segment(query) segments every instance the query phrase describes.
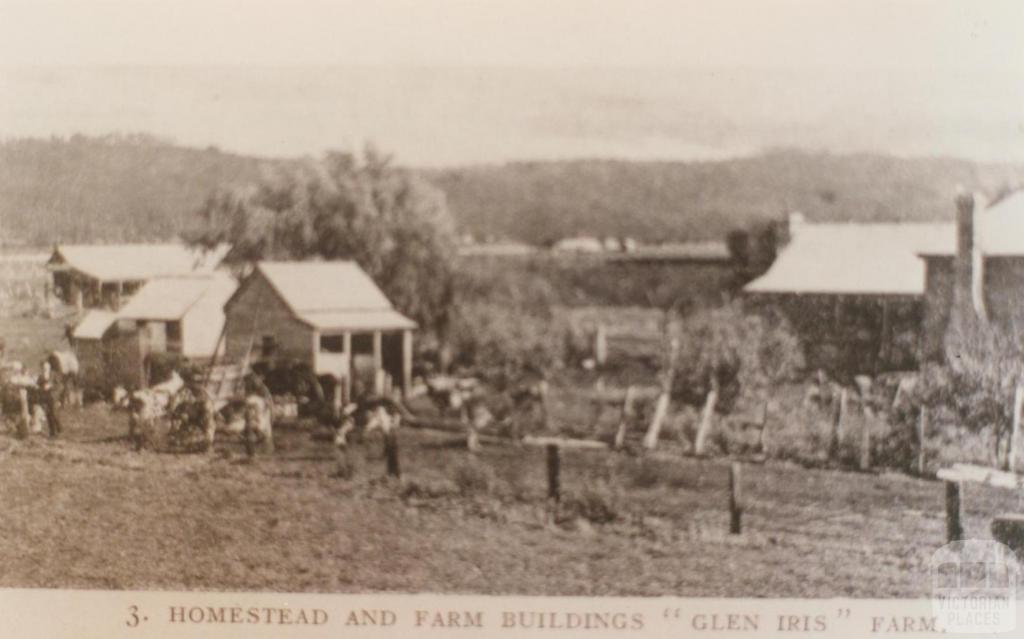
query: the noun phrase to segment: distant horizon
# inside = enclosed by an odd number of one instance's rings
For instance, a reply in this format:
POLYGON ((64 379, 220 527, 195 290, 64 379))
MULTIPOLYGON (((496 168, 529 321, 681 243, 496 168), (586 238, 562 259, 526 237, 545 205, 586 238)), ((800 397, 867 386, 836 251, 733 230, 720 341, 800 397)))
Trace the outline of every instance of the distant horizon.
MULTIPOLYGON (((711 164, 789 154, 838 158, 872 157, 911 161, 961 162, 983 166, 1024 166, 1024 159, 1012 161, 986 161, 951 155, 913 155, 871 150, 836 151, 832 150, 795 147, 769 147, 757 149, 742 155, 702 158, 637 158, 602 156, 585 156, 558 158, 538 158, 528 157, 503 160, 444 165, 419 165, 403 162, 400 156, 389 149, 376 146, 378 150, 392 157, 396 166, 411 170, 438 171, 549 163, 553 164, 590 163, 657 164, 711 164)), ((372 140, 354 149, 342 148, 330 148, 318 153, 311 153, 287 155, 267 155, 243 152, 213 144, 204 145, 190 144, 142 130, 125 131, 114 130, 103 133, 93 134, 78 132, 44 135, 16 136, 0 136, 0 145, 21 142, 47 142, 53 140, 68 142, 78 135, 92 142, 100 141, 109 136, 144 136, 150 138, 155 145, 163 145, 180 150, 195 151, 209 150, 231 156, 259 161, 274 162, 278 161, 289 162, 321 158, 324 154, 332 152, 359 154, 368 146, 375 146, 372 140)))
POLYGON ((433 168, 559 160, 710 161, 750 157, 780 148, 837 154, 868 153, 907 158, 946 158, 998 164, 1024 162, 1024 84, 1015 73, 852 71, 839 77, 832 71, 636 67, 632 68, 420 67, 369 65, 205 65, 6 65, 0 75, 0 135, 2 139, 143 132, 192 148, 216 147, 226 152, 271 159, 321 155, 326 150, 357 151, 370 142, 410 167, 433 168))

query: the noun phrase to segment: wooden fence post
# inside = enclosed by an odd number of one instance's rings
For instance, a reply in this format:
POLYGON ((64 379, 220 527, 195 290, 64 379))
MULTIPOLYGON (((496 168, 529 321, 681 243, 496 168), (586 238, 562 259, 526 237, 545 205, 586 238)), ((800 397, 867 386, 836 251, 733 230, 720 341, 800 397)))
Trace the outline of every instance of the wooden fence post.
POLYGON ((608 351, 607 340, 607 330, 604 323, 599 323, 596 328, 594 339, 594 361, 599 366, 604 365, 607 360, 608 351))
POLYGON ((619 426, 614 439, 614 448, 621 449, 624 445, 626 433, 629 424, 632 420, 634 415, 634 408, 633 404, 636 391, 635 387, 631 385, 626 389, 619 426))
POLYGON ((560 501, 560 449, 558 445, 554 444, 548 444, 546 448, 547 454, 548 497, 556 504, 560 501))
POLYGON ((947 541, 950 543, 962 540, 964 533, 962 526, 962 500, 961 496, 962 488, 962 483, 958 481, 945 480, 945 500, 947 524, 947 541))
POLYGON ((460 420, 464 423, 467 433, 467 450, 471 453, 478 453, 481 449, 477 419, 472 407, 468 403, 464 403, 460 411, 460 420))
POLYGON ((767 429, 769 421, 769 400, 764 400, 762 408, 762 416, 758 444, 760 453, 767 456, 768 450, 768 444, 767 429))
POLYGON ((872 443, 871 422, 866 417, 862 432, 861 453, 859 461, 859 468, 862 472, 870 470, 872 453, 871 449, 872 443))
POLYGON ((1015 473, 1020 463, 1020 445, 1022 422, 1022 411, 1024 411, 1024 386, 1018 384, 1015 388, 1014 398, 1013 421, 1013 427, 1010 435, 1009 450, 1008 454, 1009 458, 1008 470, 1015 473))
POLYGON ((843 387, 840 391, 838 401, 835 407, 833 419, 833 427, 829 453, 829 458, 834 461, 839 459, 842 434, 847 404, 847 389, 843 387))
POLYGON ((26 439, 29 435, 29 424, 31 417, 28 402, 28 392, 26 388, 22 387, 18 389, 19 403, 19 414, 16 429, 18 439, 26 439))
POLYGON ((668 392, 662 391, 659 395, 656 401, 655 408, 650 425, 643 441, 644 448, 651 450, 656 448, 662 426, 668 411, 670 398, 668 392))
POLYGON ((741 464, 735 461, 730 468, 729 484, 730 490, 729 500, 730 520, 730 534, 739 535, 742 531, 742 515, 743 507, 741 485, 741 464))
POLYGON ((657 399, 652 421, 642 443, 646 449, 652 450, 656 447, 662 425, 668 411, 671 391, 673 385, 679 348, 679 338, 673 337, 667 341, 669 350, 665 367, 661 376, 661 392, 657 399))
POLYGON ((251 459, 255 457, 255 441, 256 433, 252 423, 252 419, 249 407, 245 407, 245 411, 243 431, 243 441, 247 457, 251 459))
POLYGON ((923 406, 919 409, 918 432, 919 446, 917 464, 917 471, 920 476, 924 475, 926 467, 926 441, 928 421, 928 413, 927 406, 923 406))
POLYGON ((390 428, 384 432, 384 449, 387 473, 388 475, 396 478, 400 477, 399 456, 399 447, 397 438, 397 434, 394 428, 390 428))
POLYGON ((709 392, 702 410, 694 447, 694 451, 696 455, 704 455, 706 451, 706 446, 707 438, 710 432, 716 406, 718 399, 718 391, 717 384, 713 384, 712 388, 709 392))

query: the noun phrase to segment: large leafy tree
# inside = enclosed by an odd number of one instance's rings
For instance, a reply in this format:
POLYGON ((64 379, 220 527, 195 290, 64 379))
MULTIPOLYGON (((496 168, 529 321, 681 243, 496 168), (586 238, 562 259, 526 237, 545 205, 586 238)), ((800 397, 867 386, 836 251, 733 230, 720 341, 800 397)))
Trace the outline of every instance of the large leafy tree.
POLYGON ((191 238, 197 243, 210 246, 227 241, 232 247, 228 260, 237 264, 264 259, 350 259, 356 261, 382 288, 398 309, 419 321, 422 327, 443 336, 449 324, 453 293, 454 227, 442 192, 413 173, 395 166, 389 157, 369 147, 361 156, 332 152, 322 158, 276 165, 253 187, 218 192, 209 198, 202 209, 203 230, 191 238))

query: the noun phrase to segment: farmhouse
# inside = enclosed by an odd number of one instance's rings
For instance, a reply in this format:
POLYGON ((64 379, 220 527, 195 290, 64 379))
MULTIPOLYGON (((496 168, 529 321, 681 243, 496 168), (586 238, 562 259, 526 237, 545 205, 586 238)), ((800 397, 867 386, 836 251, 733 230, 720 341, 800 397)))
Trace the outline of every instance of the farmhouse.
POLYGON ((157 278, 145 283, 121 310, 116 312, 99 309, 89 310, 72 333, 73 346, 80 362, 83 385, 103 393, 116 385, 139 387, 148 386, 151 360, 154 354, 173 354, 197 362, 211 361, 218 349, 218 341, 225 322, 223 305, 237 287, 235 279, 223 271, 203 275, 157 278))
POLYGON ((307 364, 319 375, 328 375, 339 381, 346 402, 356 390, 373 388, 380 393, 385 376, 396 382, 403 391, 409 388, 411 380, 413 321, 399 313, 371 279, 356 263, 348 261, 321 262, 259 262, 225 305, 225 358, 230 361, 297 362, 307 364))
POLYGON ((866 373, 914 368, 918 360, 918 337, 923 314, 923 298, 925 290, 925 266, 918 254, 950 242, 955 231, 950 223, 811 223, 794 214, 790 219, 787 244, 767 272, 742 289, 757 302, 768 304, 782 311, 804 343, 808 365, 835 371, 866 373))
POLYGON ((941 357, 951 311, 959 303, 969 302, 981 317, 998 322, 1022 334, 1024 283, 1024 193, 1019 192, 1002 199, 975 216, 975 196, 958 197, 957 222, 921 223, 837 224, 807 223, 799 217, 791 220, 788 243, 769 270, 744 288, 749 297, 782 310, 803 340, 810 365, 849 372, 876 372, 914 368, 922 359, 941 357))
POLYGON ((53 277, 53 289, 59 299, 78 308, 105 308, 115 311, 146 282, 156 277, 211 272, 218 266, 227 252, 226 245, 206 252, 177 243, 155 244, 57 245, 46 264, 53 277))

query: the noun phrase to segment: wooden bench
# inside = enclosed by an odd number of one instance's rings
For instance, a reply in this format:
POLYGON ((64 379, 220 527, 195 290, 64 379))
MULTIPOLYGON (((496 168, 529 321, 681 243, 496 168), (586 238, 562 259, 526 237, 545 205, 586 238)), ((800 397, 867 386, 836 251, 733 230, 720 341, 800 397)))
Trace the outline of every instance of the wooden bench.
MULTIPOLYGON (((963 539, 962 519, 962 502, 961 495, 963 482, 973 482, 1001 488, 1024 491, 1024 475, 970 464, 954 464, 951 468, 939 470, 937 476, 945 482, 946 490, 947 535, 950 542, 963 539)), ((1020 554, 1024 553, 1024 513, 1008 513, 998 515, 994 518, 991 527, 992 534, 995 539, 1011 548, 1014 552, 1020 554)))

